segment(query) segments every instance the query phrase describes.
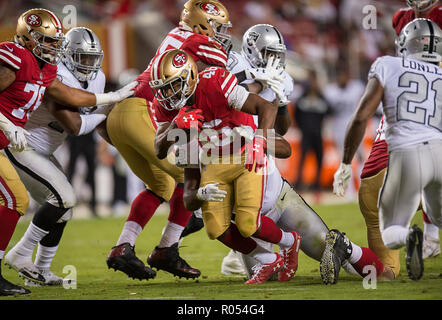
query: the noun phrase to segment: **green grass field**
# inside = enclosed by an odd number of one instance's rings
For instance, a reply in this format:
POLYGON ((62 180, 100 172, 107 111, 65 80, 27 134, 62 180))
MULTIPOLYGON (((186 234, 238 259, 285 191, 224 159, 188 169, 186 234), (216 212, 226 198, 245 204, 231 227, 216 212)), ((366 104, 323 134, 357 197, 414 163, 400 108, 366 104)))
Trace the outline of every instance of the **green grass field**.
MULTIPOLYGON (((397 280, 389 282, 378 282, 375 290, 364 289, 362 279, 348 274, 341 270, 339 283, 330 287, 322 284, 319 272, 319 263, 301 253, 298 272, 289 283, 269 282, 262 285, 245 286, 243 277, 230 277, 220 274, 220 263, 229 250, 218 242, 209 240, 203 230, 188 237, 183 241, 180 251, 181 255, 192 265, 200 269, 203 275, 197 280, 188 280, 175 278, 170 274, 160 271, 155 279, 147 281, 132 280, 122 273, 108 270, 105 262, 107 254, 118 238, 125 218, 104 218, 91 220, 73 220, 68 225, 57 255, 52 265, 52 270, 64 278, 63 269, 67 264, 75 266, 77 273, 77 289, 65 289, 61 287, 41 287, 31 288, 32 294, 25 296, 0 298, 6 300, 139 300, 145 299, 152 300, 302 300, 306 299, 337 300, 357 299, 366 300, 411 299, 442 299, 442 256, 425 260, 425 270, 423 278, 419 281, 409 280, 405 270, 404 257, 404 249, 401 250, 401 274, 397 280)), ((364 221, 356 204, 319 206, 314 207, 330 228, 337 228, 345 232, 353 242, 363 246, 367 245, 364 221)), ((137 241, 135 249, 138 257, 144 261, 159 241, 162 229, 167 218, 166 214, 153 217, 137 241)), ((3 265, 3 276, 12 282, 23 284, 23 280, 13 271, 3 265)), ((12 239, 9 248, 17 242, 26 229, 28 222, 20 222, 12 239)), ((422 218, 419 212, 413 220, 422 227, 422 218)))

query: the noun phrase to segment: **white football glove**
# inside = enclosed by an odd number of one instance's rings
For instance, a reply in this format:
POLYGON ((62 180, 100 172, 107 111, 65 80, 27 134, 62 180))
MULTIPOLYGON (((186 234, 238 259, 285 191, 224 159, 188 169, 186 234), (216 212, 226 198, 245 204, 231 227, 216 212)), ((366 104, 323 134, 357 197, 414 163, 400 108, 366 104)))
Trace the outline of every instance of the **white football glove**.
POLYGON ((20 152, 24 150, 27 146, 27 141, 26 137, 31 134, 21 127, 15 125, 0 112, 0 130, 2 130, 5 135, 10 142, 11 148, 15 150, 20 152))
POLYGON ((339 169, 335 172, 334 177, 333 188, 333 192, 337 195, 342 197, 345 193, 346 188, 347 189, 349 181, 351 177, 352 169, 352 165, 350 164, 346 164, 341 162, 339 169))
POLYGON ((218 188, 219 183, 210 183, 205 186, 198 189, 196 197, 200 200, 203 201, 222 202, 225 197, 227 193, 227 192, 218 188))
POLYGON ((117 103, 118 102, 134 94, 134 88, 138 85, 138 81, 134 81, 120 89, 114 92, 111 92, 99 94, 95 94, 96 98, 96 105, 109 104, 117 103))

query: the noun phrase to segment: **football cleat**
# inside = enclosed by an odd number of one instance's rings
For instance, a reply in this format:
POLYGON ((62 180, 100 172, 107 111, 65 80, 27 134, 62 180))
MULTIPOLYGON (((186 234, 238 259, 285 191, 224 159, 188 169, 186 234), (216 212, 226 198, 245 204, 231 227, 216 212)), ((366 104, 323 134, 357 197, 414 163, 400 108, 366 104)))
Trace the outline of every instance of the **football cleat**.
POLYGON ((178 247, 178 242, 169 247, 159 248, 157 245, 149 256, 147 260, 148 264, 153 268, 155 268, 158 270, 163 270, 181 278, 182 277, 187 279, 192 278, 197 278, 202 274, 199 270, 190 266, 186 261, 179 256, 178 247))
POLYGON ((180 238, 186 237, 188 235, 196 232, 200 230, 204 227, 204 223, 202 218, 198 217, 194 214, 192 214, 192 215, 181 234, 180 238))
POLYGON ((301 237, 298 233, 294 231, 290 231, 294 237, 294 242, 292 246, 288 249, 280 250, 280 254, 284 261, 284 266, 278 274, 278 281, 284 282, 290 280, 295 274, 297 270, 298 266, 298 256, 301 243, 301 237))
POLYGON ((5 279, 0 275, 0 296, 22 295, 31 293, 31 291, 25 288, 16 285, 11 283, 5 279))
POLYGON ((325 243, 325 247, 320 263, 320 272, 322 280, 324 284, 335 284, 337 283, 340 270, 341 266, 351 255, 352 251, 352 247, 351 243, 345 235, 346 234, 334 229, 328 232, 326 236, 325 243))
POLYGON ((239 256, 239 253, 233 250, 230 250, 227 256, 224 257, 221 266, 221 273, 225 275, 246 275, 247 273, 241 260, 239 256))
POLYGON ((438 256, 441 252, 440 241, 440 239, 436 239, 426 236, 424 236, 423 245, 423 259, 425 259, 438 256))
POLYGON ((19 276, 25 279, 27 279, 39 284, 44 284, 46 280, 38 268, 34 265, 32 261, 32 257, 23 256, 19 254, 12 248, 4 257, 4 264, 9 267, 18 272, 19 276))
POLYGON ((146 279, 146 280, 155 278, 156 272, 147 266, 139 259, 135 256, 134 246, 132 246, 128 243, 124 243, 117 246, 114 246, 107 257, 106 261, 108 268, 112 268, 116 271, 118 270, 123 272, 131 278, 141 280, 146 279))
POLYGON ((284 259, 277 253, 275 253, 277 256, 276 260, 272 263, 268 264, 263 264, 259 263, 252 267, 252 271, 254 272, 253 276, 248 280, 244 283, 247 284, 260 284, 264 283, 268 280, 275 274, 277 273, 283 268, 284 264, 284 259))
POLYGON ((28 279, 25 280, 25 285, 28 286, 62 286, 63 284, 63 278, 56 275, 53 272, 48 269, 41 268, 37 267, 38 269, 45 279, 45 283, 43 284, 34 282, 28 279))
POLYGON ((414 280, 418 280, 422 277, 424 269, 423 258, 423 233, 421 229, 417 225, 413 225, 410 229, 407 239, 406 250, 406 256, 405 258, 407 271, 410 279, 414 280))

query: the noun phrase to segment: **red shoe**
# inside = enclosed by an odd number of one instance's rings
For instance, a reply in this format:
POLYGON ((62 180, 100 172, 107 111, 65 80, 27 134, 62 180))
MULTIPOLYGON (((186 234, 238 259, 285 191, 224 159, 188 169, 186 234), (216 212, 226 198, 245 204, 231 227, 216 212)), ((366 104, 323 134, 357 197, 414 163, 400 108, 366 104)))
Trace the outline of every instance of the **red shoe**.
POLYGON ((301 242, 301 237, 298 233, 294 231, 290 231, 294 237, 294 242, 292 246, 288 249, 280 250, 280 255, 283 257, 284 265, 282 269, 278 274, 278 281, 284 282, 290 280, 295 274, 297 270, 298 266, 298 255, 301 242))
POLYGON ((253 276, 249 280, 244 283, 247 284, 261 284, 267 281, 274 274, 280 271, 284 264, 284 260, 278 253, 274 253, 277 255, 277 259, 272 263, 268 264, 259 264, 259 263, 252 268, 254 272, 253 276))

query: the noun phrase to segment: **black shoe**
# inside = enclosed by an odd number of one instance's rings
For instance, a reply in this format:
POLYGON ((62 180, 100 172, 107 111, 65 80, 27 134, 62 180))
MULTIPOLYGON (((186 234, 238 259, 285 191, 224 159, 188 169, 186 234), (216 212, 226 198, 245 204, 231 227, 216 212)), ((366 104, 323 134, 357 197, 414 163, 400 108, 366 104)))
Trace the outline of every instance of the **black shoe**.
POLYGON ((424 269, 423 259, 422 255, 423 241, 423 233, 421 229, 416 225, 410 228, 410 232, 408 236, 406 245, 407 249, 406 254, 406 266, 408 273, 410 279, 414 280, 418 280, 422 277, 424 269))
POLYGON ((340 270, 342 263, 351 256, 352 251, 352 247, 351 243, 344 233, 342 233, 335 229, 328 231, 326 236, 325 243, 325 247, 320 263, 320 269, 321 277, 325 285, 326 284, 335 284, 337 283, 340 270))
POLYGON ((188 235, 196 232, 200 230, 204 227, 203 219, 198 217, 193 213, 187 224, 184 229, 180 237, 181 238, 182 238, 188 235))
POLYGON ((199 270, 191 267, 186 261, 179 256, 178 247, 178 243, 176 243, 170 247, 159 248, 159 246, 155 247, 154 251, 150 254, 147 260, 148 264, 153 268, 157 268, 157 270, 163 270, 181 278, 181 277, 185 277, 186 279, 193 278, 197 278, 202 274, 199 270))
POLYGON ((147 266, 139 259, 135 256, 134 246, 132 246, 128 243, 124 243, 117 246, 113 247, 106 260, 108 268, 113 268, 115 271, 118 270, 123 272, 127 275, 132 278, 141 280, 146 279, 146 280, 155 278, 156 272, 147 266))
POLYGON ((11 283, 5 279, 0 275, 0 296, 22 295, 31 293, 31 291, 25 288, 15 285, 11 283))

